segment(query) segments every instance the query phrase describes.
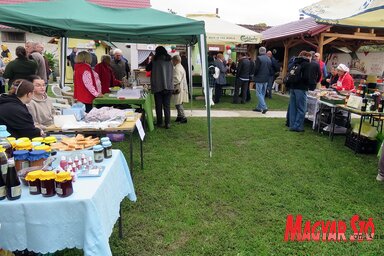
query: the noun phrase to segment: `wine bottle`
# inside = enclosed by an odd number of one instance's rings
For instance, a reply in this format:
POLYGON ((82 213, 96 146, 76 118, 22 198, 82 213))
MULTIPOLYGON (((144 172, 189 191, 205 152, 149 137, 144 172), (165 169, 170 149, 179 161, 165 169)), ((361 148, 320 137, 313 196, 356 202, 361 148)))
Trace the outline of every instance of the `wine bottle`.
POLYGON ((0 200, 2 200, 6 198, 6 188, 4 180, 3 179, 1 174, 0 176, 0 200))
POLYGON ((6 178, 7 196, 8 200, 16 200, 20 198, 21 196, 21 184, 15 168, 15 165, 14 160, 10 159, 12 160, 8 160, 8 169, 6 178))

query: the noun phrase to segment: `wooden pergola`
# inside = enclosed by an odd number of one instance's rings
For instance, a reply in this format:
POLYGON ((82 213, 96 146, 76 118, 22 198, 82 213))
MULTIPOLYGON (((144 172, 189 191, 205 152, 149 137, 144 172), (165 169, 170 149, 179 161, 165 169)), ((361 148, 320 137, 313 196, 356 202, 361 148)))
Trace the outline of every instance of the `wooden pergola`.
POLYGON ((262 32, 263 36, 263 44, 268 48, 280 47, 284 48, 283 71, 283 75, 286 75, 288 63, 290 57, 289 54, 290 49, 302 45, 304 50, 309 48, 320 53, 322 57, 326 53, 332 52, 332 48, 346 47, 352 52, 356 52, 361 46, 368 45, 379 45, 384 44, 384 28, 372 28, 348 27, 336 25, 317 24, 313 18, 304 19, 273 27, 262 32))

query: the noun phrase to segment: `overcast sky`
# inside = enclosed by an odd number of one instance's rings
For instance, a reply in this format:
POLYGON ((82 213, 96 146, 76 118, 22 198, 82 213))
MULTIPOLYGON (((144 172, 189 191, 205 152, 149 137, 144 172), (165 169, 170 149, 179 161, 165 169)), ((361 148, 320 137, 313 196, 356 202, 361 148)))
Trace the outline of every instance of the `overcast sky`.
POLYGON ((238 24, 252 24, 265 23, 271 26, 282 24, 299 19, 299 9, 320 1, 318 0, 252 0, 187 0, 151 0, 151 4, 153 8, 164 11, 171 9, 179 15, 184 16, 191 13, 215 13, 216 8, 219 8, 219 16, 223 19, 238 24))

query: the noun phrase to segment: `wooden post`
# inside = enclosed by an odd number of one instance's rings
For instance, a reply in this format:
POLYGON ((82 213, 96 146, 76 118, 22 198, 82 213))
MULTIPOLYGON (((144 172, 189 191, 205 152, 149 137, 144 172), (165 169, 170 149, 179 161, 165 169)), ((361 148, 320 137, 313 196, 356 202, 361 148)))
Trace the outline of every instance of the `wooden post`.
POLYGON ((324 38, 323 34, 320 34, 318 45, 318 51, 320 54, 322 60, 324 60, 323 57, 323 52, 324 38))
MULTIPOLYGON (((286 73, 287 73, 289 57, 289 52, 290 42, 289 40, 285 40, 283 41, 284 47, 284 58, 283 62, 282 77, 285 77, 286 73)), ((286 92, 286 89, 284 84, 282 84, 281 92, 284 93, 286 92)))

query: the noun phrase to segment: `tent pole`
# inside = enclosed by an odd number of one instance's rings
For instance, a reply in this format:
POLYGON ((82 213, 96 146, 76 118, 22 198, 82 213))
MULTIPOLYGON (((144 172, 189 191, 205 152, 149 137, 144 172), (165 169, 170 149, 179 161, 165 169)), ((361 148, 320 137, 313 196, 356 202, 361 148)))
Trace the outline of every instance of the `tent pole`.
POLYGON ((191 59, 192 61, 191 51, 191 47, 190 45, 186 45, 187 49, 188 67, 189 73, 188 71, 189 85, 189 91, 191 98, 190 96, 191 115, 192 117, 192 113, 193 105, 192 103, 193 99, 193 89, 192 72, 192 66, 191 59))
POLYGON ((60 47, 61 45, 60 53, 61 51, 60 62, 60 79, 59 84, 61 88, 64 88, 65 84, 66 69, 66 65, 67 47, 68 38, 66 37, 61 37, 61 42, 60 47))
POLYGON ((212 137, 211 126, 211 122, 210 107, 211 109, 209 98, 209 86, 207 82, 207 58, 206 39, 205 34, 200 34, 200 38, 199 42, 200 48, 201 66, 202 70, 202 83, 204 90, 205 88, 206 102, 207 115, 208 131, 208 139, 209 153, 209 157, 212 157, 212 137))

